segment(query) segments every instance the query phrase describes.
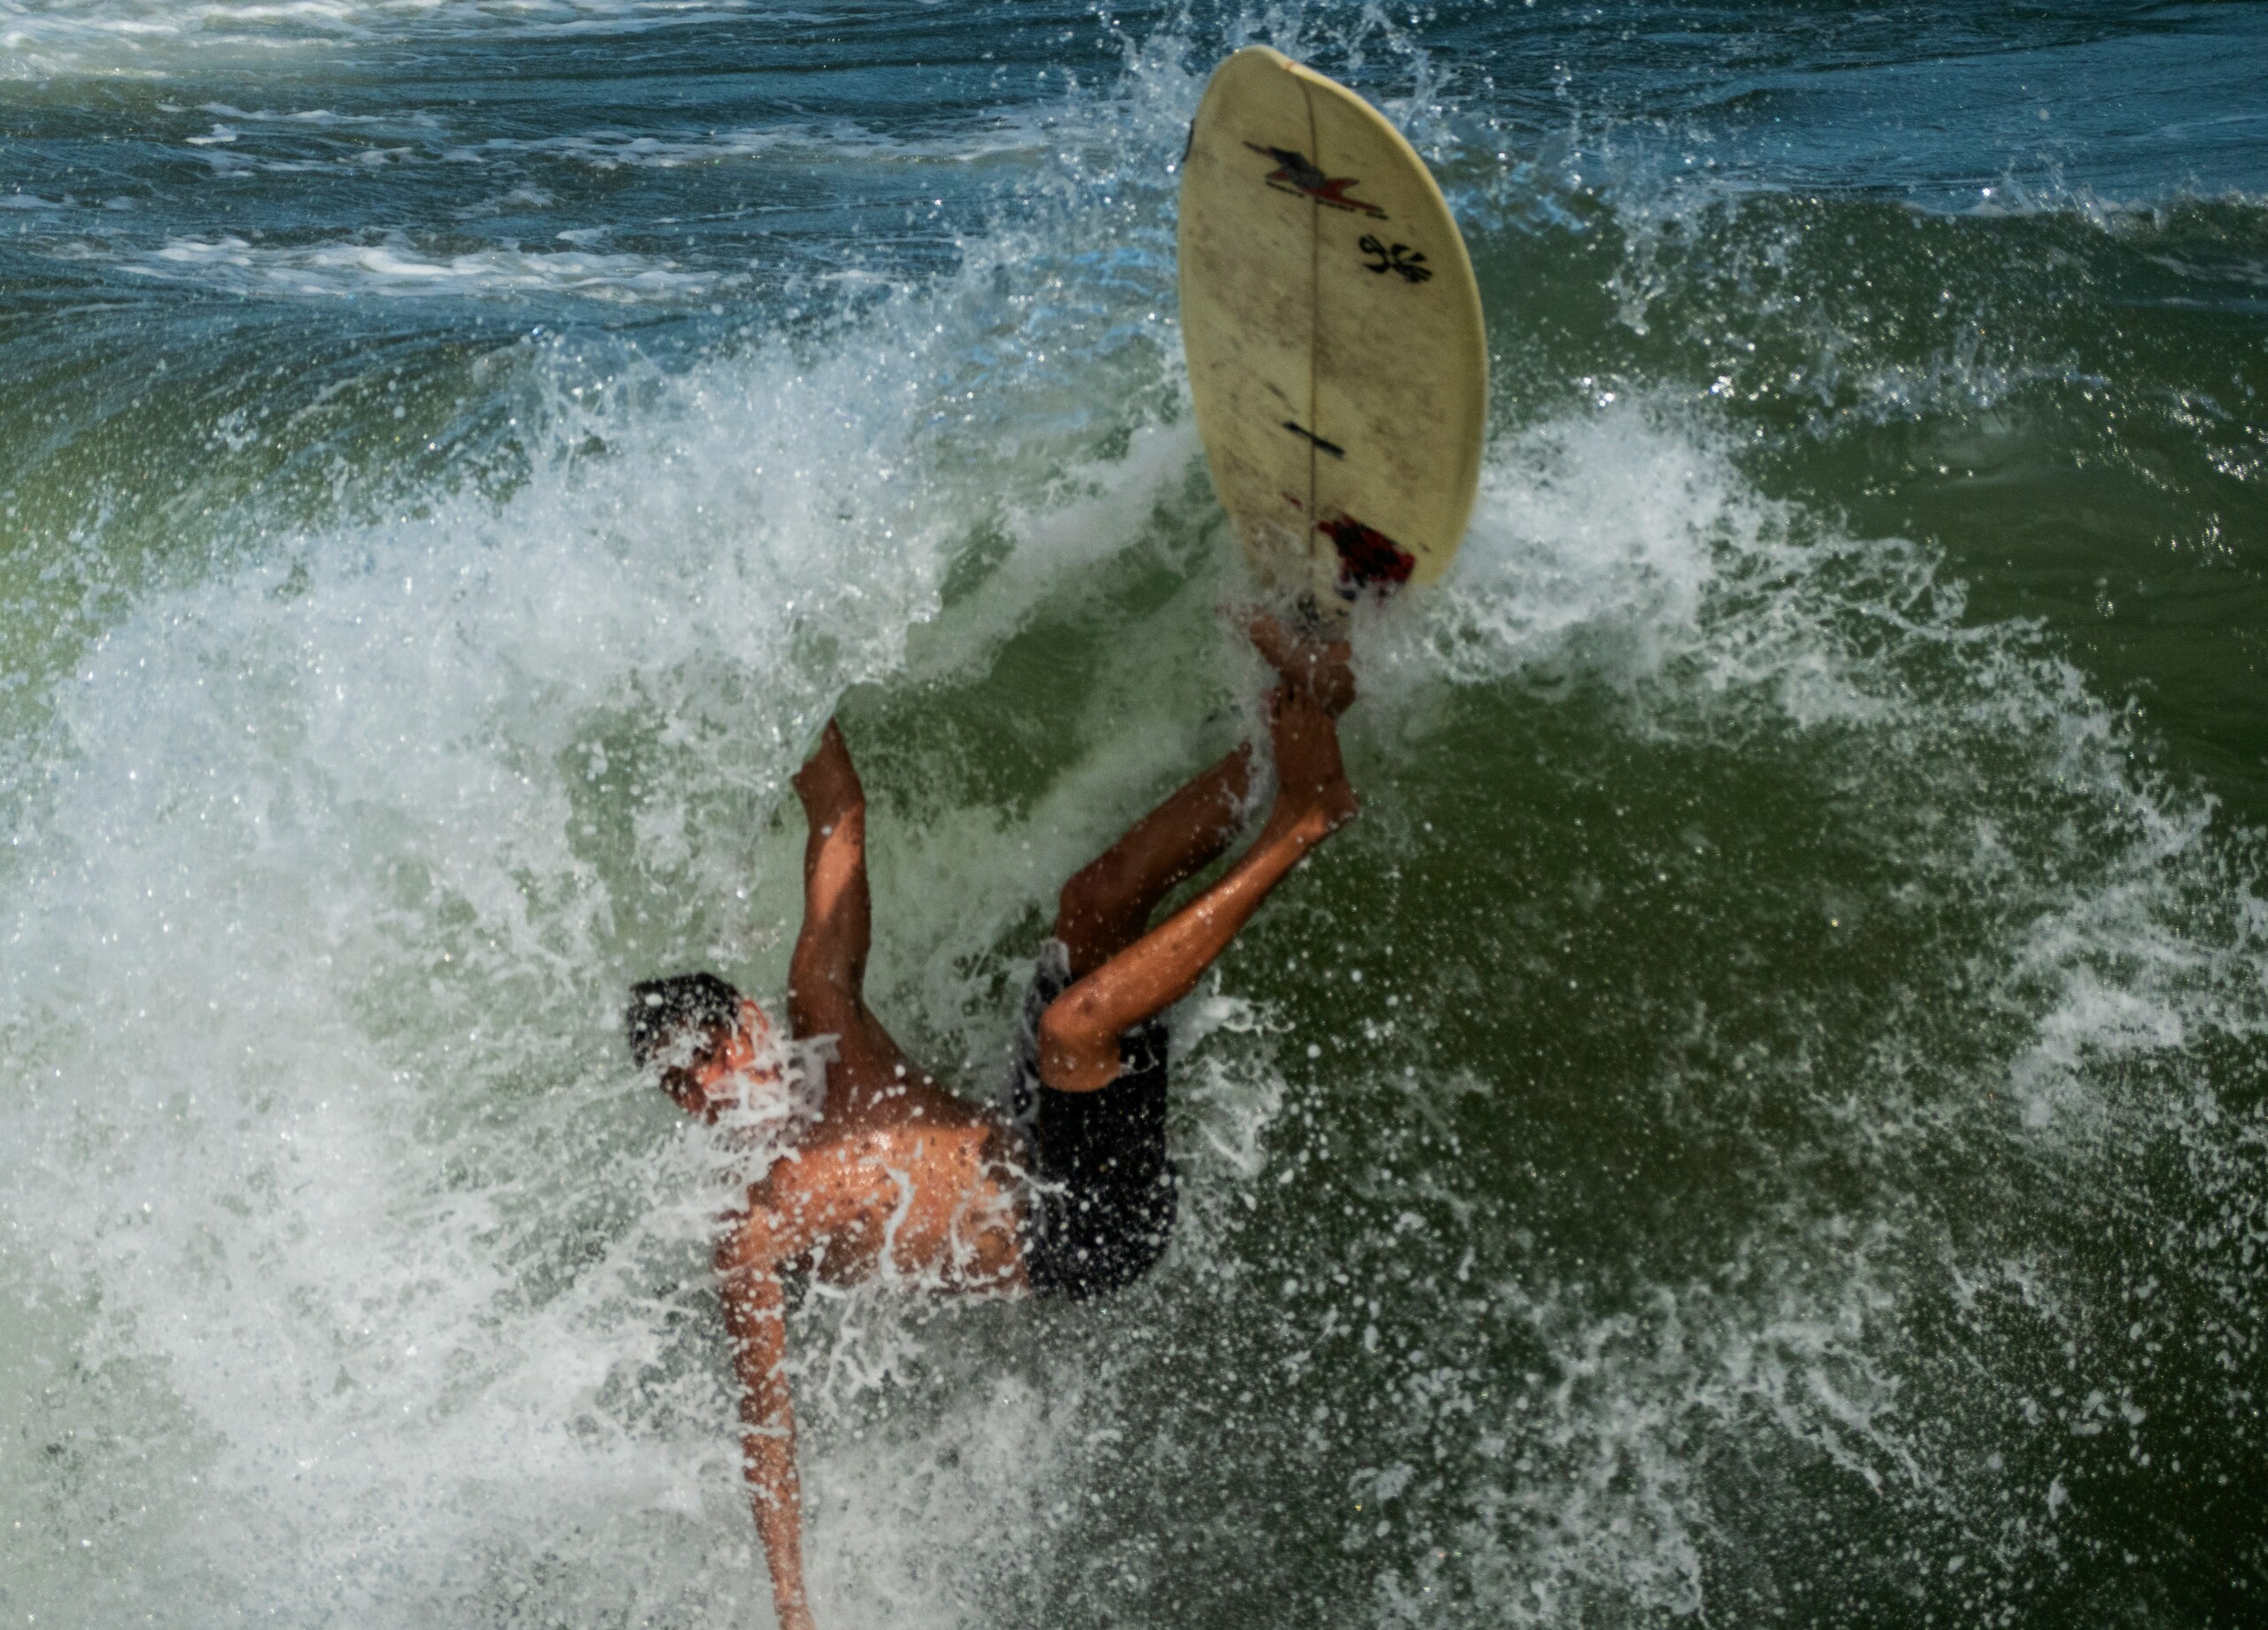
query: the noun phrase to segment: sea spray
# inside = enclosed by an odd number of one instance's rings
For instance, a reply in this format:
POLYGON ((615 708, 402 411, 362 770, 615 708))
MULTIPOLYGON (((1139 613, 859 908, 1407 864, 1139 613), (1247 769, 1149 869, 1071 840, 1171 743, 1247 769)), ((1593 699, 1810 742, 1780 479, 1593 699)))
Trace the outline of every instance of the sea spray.
POLYGON ((0 54, 35 75, 5 224, 6 810, 0 928, 0 1611, 59 1623, 762 1623, 769 1592, 739 1483, 709 1246, 747 1166, 634 1076, 613 1025, 630 979, 701 965, 773 993, 796 920, 800 828, 782 778, 836 706, 874 795, 877 1011, 917 1054, 983 1097, 1062 876, 1250 726, 1259 672, 1223 627, 1239 578, 1181 401, 1169 253, 1174 156, 1217 48, 1264 37, 1355 82, 1415 128, 1465 216, 1500 352, 1483 508, 1454 579, 1357 620, 1365 697, 1346 723, 1364 817, 1299 873, 1175 1021, 1181 1229, 1151 1281, 1082 1309, 807 1292, 793 1317, 815 1592, 826 1624, 2100 1622, 2245 1623, 2260 1556, 2262 890, 2249 659, 2258 396, 2251 126, 2183 122, 2257 47, 2207 16, 2135 30, 2023 19, 1915 33, 1895 19, 1558 12, 1543 4, 1389 19, 1368 7, 1174 15, 330 11, 291 20, 97 5, 8 19, 0 54), (2038 87, 1979 121, 1976 85, 2010 70, 2038 87))

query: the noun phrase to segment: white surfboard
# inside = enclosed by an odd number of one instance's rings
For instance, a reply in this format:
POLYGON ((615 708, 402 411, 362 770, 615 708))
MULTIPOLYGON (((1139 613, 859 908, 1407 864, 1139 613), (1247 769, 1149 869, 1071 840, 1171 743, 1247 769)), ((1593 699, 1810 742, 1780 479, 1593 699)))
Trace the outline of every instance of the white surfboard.
POLYGON ((1266 47, 1239 50, 1216 68, 1192 126, 1181 189, 1178 239, 1181 322, 1197 419, 1218 493, 1259 576, 1273 588, 1346 600, 1440 577, 1457 553, 1477 492, 1487 402, 1487 349, 1480 301, 1464 244, 1438 187, 1416 151, 1377 111, 1348 89, 1266 47))

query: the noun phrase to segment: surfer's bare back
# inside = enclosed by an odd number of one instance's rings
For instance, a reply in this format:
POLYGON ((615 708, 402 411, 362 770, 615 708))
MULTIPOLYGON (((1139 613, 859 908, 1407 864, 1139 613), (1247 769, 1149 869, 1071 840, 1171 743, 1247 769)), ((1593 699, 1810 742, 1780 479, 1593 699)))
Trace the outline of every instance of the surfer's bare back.
MULTIPOLYGON (((1184 787, 1067 883, 1025 1006, 1006 1106, 983 1108, 949 1092, 906 1057, 865 1003, 861 988, 871 939, 863 790, 841 734, 833 723, 794 782, 808 819, 804 920, 791 960, 787 1006, 792 1035, 835 1040, 819 1115, 751 1189, 716 1254, 743 1400, 744 1465, 783 1630, 811 1626, 800 1556, 800 1498, 787 1371, 783 1274, 805 1273, 836 1285, 881 1278, 933 1292, 1084 1298, 1130 1285, 1161 1255, 1175 1216, 1175 1173, 1164 1152, 1167 1061, 1162 1011, 1188 993, 1278 881, 1357 810, 1342 764, 1333 720, 1355 697, 1346 646, 1301 641, 1264 617, 1250 631, 1281 679, 1265 699, 1278 785, 1271 813, 1250 849, 1220 879, 1153 929, 1148 919, 1168 891, 1226 852, 1242 826, 1254 768, 1251 744, 1241 746, 1184 787)), ((687 974, 637 986, 625 1019, 633 1052, 681 1108, 709 1121, 786 1085, 764 1012, 713 974, 687 974)))

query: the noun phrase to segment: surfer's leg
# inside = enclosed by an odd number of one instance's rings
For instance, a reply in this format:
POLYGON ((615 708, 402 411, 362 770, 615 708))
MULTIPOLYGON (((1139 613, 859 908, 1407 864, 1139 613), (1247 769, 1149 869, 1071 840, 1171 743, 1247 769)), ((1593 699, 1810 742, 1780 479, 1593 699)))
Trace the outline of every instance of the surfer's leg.
POLYGON ((835 1036, 839 1060, 855 1076, 893 1071, 905 1057, 864 1003, 863 981, 871 944, 871 898, 865 858, 866 805, 862 786, 839 729, 830 721, 813 756, 793 779, 810 825, 804 861, 805 912, 790 962, 788 1007, 791 1033, 798 1037, 835 1036))
MULTIPOLYGON (((1068 949, 1073 978, 1083 978, 1137 940, 1147 928, 1151 914, 1167 893, 1226 852, 1244 824, 1252 777, 1252 750, 1247 743, 1199 775, 1147 815, 1107 851, 1066 883, 1060 898, 1054 935, 1068 949)), ((1306 639, 1264 611, 1247 619, 1247 633, 1290 690, 1304 694, 1333 719, 1356 698, 1347 642, 1306 639)))
POLYGON ((1107 851, 1072 877, 1061 890, 1053 933, 1065 944, 1073 979, 1084 977, 1140 936, 1157 904, 1169 890, 1225 853, 1243 824, 1252 776, 1252 747, 1245 743, 1194 778, 1143 818, 1107 851))
POLYGON ((1186 905, 1072 985, 1048 1007, 1038 1027, 1042 1080, 1060 1091, 1091 1091, 1108 1084, 1120 1072, 1120 1035, 1185 996, 1277 884, 1317 845, 1357 813, 1357 799, 1346 778, 1332 718, 1307 689, 1285 687, 1270 693, 1269 702, 1279 786, 1270 818, 1253 846, 1223 876, 1186 905))

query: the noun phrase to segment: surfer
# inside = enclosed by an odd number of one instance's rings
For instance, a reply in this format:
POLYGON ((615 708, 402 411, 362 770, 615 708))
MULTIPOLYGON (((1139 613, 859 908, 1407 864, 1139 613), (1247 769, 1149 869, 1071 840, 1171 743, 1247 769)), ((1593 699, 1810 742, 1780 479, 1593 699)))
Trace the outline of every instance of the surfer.
MULTIPOLYGON (((800 1556, 800 1494, 788 1380, 783 1276, 802 1273, 837 1285, 881 1280, 920 1290, 1084 1299, 1132 1284, 1161 1255, 1174 1219, 1177 1179, 1164 1148, 1167 1066, 1163 1010, 1188 994, 1278 881, 1358 808, 1341 764, 1334 719, 1355 698, 1346 645, 1304 640, 1263 616, 1249 630, 1280 679, 1265 700, 1278 788, 1268 819, 1249 850, 1219 879, 1153 928, 1148 920, 1166 893, 1227 851, 1244 823, 1254 774, 1253 745, 1244 744, 1179 789, 1067 883, 1022 1013, 1006 1105, 983 1108, 950 1092, 905 1056, 864 1001, 862 984, 871 937, 863 788, 835 723, 794 781, 808 820, 804 920, 791 959, 786 1013, 793 1037, 834 1041, 819 1110, 732 1215, 716 1257, 742 1398, 744 1466, 783 1630, 811 1626, 800 1556)), ((707 1121, 788 1093, 785 1056, 762 1009, 712 974, 694 974, 639 984, 625 1017, 633 1052, 683 1109, 707 1121)))

